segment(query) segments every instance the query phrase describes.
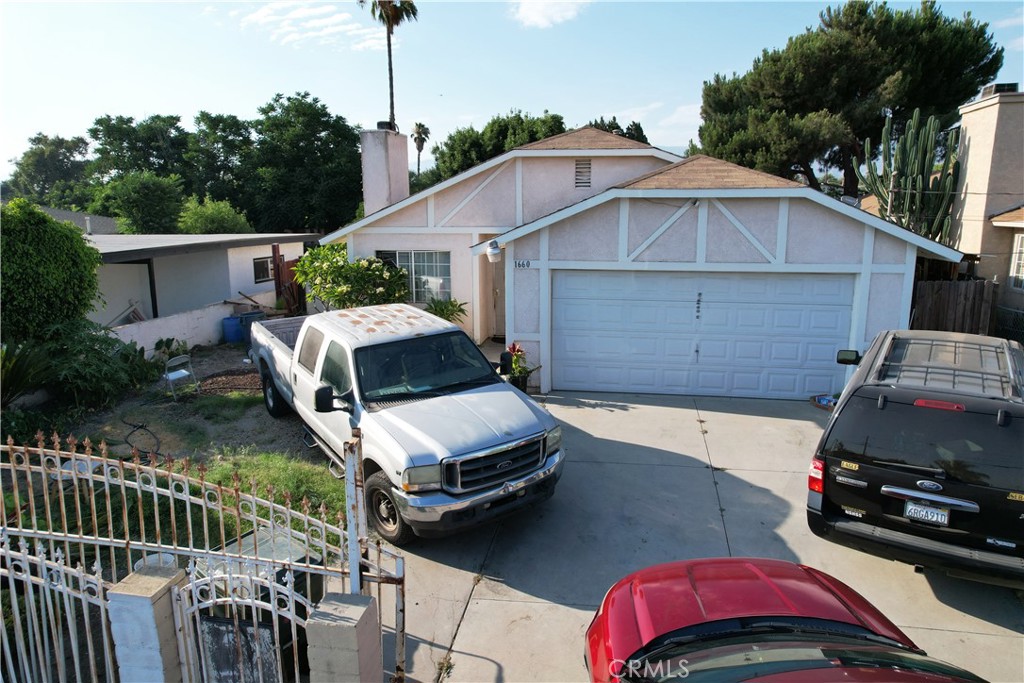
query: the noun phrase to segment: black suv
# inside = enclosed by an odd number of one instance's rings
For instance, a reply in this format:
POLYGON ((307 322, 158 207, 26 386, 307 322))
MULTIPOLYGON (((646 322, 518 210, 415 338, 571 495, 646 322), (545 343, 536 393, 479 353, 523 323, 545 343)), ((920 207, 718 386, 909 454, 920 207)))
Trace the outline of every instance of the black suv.
POLYGON ((807 513, 810 529, 819 536, 884 557, 943 570, 953 575, 1024 586, 1024 350, 1019 343, 985 336, 929 331, 887 331, 880 333, 862 358, 854 351, 840 351, 837 362, 859 365, 847 384, 820 441, 809 471, 807 513))

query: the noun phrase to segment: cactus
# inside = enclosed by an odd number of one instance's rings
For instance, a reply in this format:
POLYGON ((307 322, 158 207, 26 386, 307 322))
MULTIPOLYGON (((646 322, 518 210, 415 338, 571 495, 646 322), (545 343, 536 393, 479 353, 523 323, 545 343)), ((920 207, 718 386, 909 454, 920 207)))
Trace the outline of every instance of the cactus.
MULTIPOLYGON (((923 126, 920 125, 920 110, 915 109, 903 135, 892 141, 892 117, 888 118, 882 132, 880 147, 881 157, 880 173, 872 162, 857 159, 855 169, 860 180, 867 190, 878 199, 880 216, 925 237, 950 246, 951 206, 959 172, 959 164, 956 158, 958 130, 948 132, 945 157, 938 171, 936 142, 939 134, 939 122, 935 116, 930 116, 923 126)), ((871 140, 866 138, 863 149, 870 154, 871 140)))

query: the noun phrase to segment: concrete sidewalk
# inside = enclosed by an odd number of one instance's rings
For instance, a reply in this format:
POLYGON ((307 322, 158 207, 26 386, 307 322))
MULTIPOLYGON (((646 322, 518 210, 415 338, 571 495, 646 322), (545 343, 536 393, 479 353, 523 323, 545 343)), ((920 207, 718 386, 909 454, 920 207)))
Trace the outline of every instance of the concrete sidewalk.
POLYGON ((585 681, 584 633, 605 591, 619 578, 635 569, 670 560, 714 556, 762 556, 801 562, 829 572, 861 592, 929 653, 995 681, 1024 681, 1024 607, 1014 591, 931 574, 919 575, 910 567, 849 550, 814 537, 807 528, 804 511, 808 462, 828 414, 808 403, 766 400, 601 394, 570 394, 546 397, 545 404, 563 426, 568 458, 556 495, 545 504, 473 532, 439 540, 420 540, 404 550, 407 561, 409 680, 422 681, 585 681))

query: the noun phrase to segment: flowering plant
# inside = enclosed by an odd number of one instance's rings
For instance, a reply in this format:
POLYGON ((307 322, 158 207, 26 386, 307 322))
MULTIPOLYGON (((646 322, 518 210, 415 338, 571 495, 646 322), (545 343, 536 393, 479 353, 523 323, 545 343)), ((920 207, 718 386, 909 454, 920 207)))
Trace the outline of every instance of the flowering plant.
POLYGON ((540 369, 540 365, 530 368, 526 362, 526 351, 517 343, 514 342, 508 346, 507 351, 512 355, 512 363, 510 377, 527 377, 536 370, 540 369))

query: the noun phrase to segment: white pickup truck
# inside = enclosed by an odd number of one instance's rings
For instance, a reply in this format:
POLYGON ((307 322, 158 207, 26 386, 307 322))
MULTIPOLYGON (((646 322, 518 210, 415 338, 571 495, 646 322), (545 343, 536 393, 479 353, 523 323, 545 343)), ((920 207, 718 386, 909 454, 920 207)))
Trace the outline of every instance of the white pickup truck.
POLYGON ((353 427, 361 429, 366 508, 369 520, 381 537, 399 546, 414 536, 438 535, 481 523, 552 496, 564 462, 560 428, 552 416, 532 399, 503 381, 477 346, 456 326, 406 303, 325 312, 305 317, 252 323, 250 356, 260 371, 266 408, 276 418, 294 409, 305 423, 310 436, 335 464, 343 464, 344 443, 351 438, 353 427))

